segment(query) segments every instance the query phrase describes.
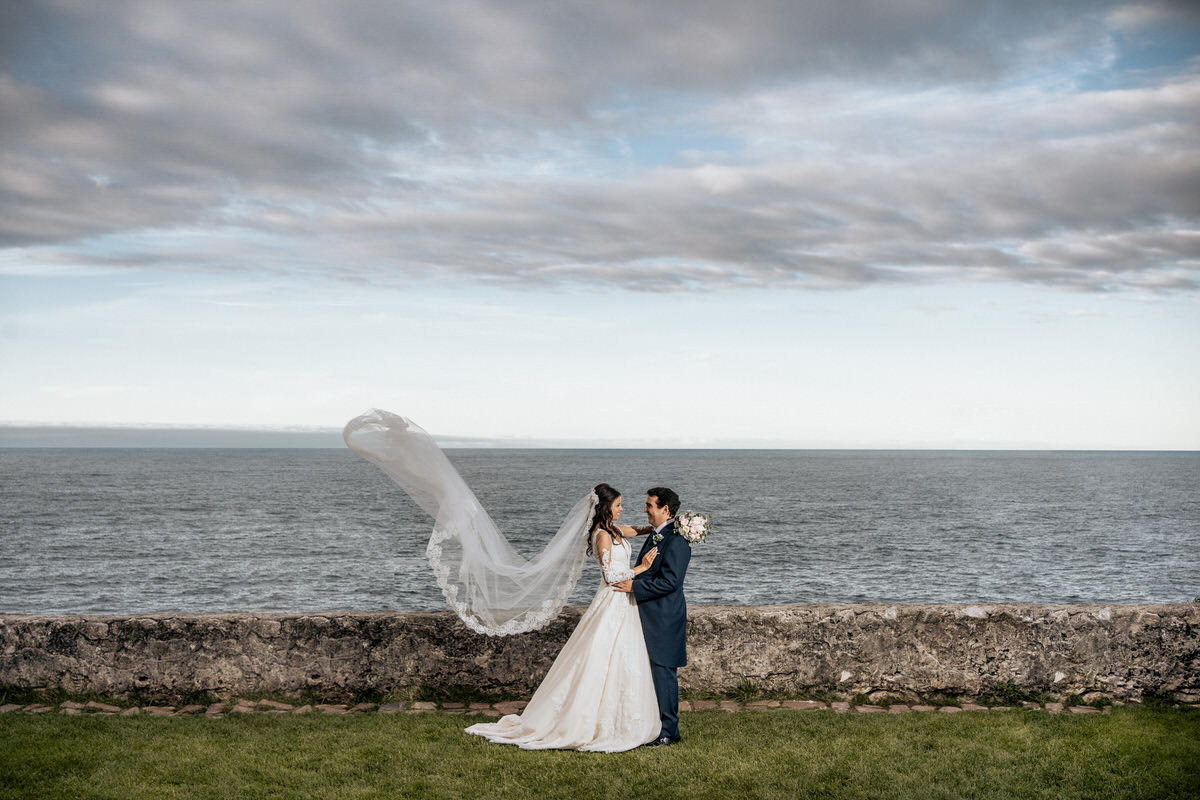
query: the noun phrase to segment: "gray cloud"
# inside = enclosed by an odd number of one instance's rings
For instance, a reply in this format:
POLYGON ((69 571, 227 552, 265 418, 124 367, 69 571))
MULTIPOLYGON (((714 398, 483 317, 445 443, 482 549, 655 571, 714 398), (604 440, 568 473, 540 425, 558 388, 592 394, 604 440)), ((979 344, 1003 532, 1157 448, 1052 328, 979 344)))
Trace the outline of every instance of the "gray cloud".
POLYGON ((5 4, 0 21, 0 247, 27 263, 160 265, 167 268, 315 273, 346 280, 391 283, 425 277, 488 283, 600 283, 647 290, 749 286, 841 287, 936 280, 1010 280, 1092 290, 1194 291, 1197 287, 1196 219, 1200 214, 1200 81, 1194 64, 1107 91, 1062 88, 1085 70, 1101 75, 1123 29, 1196 24, 1186 5, 1156 4, 1151 11, 1084 3, 914 2, 854 4, 464 3, 5 4), (655 149, 693 140, 682 152, 655 157, 655 149))

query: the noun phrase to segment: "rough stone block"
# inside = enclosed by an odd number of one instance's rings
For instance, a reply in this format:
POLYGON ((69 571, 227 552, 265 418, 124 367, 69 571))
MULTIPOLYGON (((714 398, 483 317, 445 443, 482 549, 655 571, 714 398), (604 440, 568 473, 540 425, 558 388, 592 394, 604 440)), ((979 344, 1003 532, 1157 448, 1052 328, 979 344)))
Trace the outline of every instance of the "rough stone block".
POLYGON ((385 704, 380 706, 379 713, 384 714, 393 714, 404 710, 407 705, 403 702, 396 702, 385 704))
POLYGON ((292 704, 269 700, 264 699, 257 702, 257 707, 290 711, 296 707, 292 704))
POLYGON ((253 628, 254 632, 259 636, 263 638, 273 638, 279 636, 281 629, 281 624, 279 620, 261 619, 257 621, 253 628))
POLYGON ((782 707, 795 710, 822 710, 828 708, 824 702, 809 700, 790 700, 782 702, 782 707))
POLYGON ((780 701, 776 700, 761 700, 757 701, 753 701, 746 704, 746 708, 760 710, 780 707, 780 701))
POLYGON ((83 634, 86 639, 94 641, 102 639, 108 635, 109 629, 107 624, 93 621, 86 623, 83 627, 83 634))

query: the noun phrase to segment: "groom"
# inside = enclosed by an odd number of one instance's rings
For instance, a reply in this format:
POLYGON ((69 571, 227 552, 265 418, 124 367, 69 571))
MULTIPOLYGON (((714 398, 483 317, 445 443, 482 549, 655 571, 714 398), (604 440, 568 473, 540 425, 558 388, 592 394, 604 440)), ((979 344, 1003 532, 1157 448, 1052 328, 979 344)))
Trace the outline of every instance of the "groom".
POLYGON ((633 579, 614 585, 614 590, 633 593, 636 598, 651 667, 651 672, 659 708, 662 728, 658 737, 647 746, 671 745, 679 741, 677 668, 686 665, 686 603, 683 590, 683 584, 691 553, 690 545, 675 530, 674 519, 679 510, 680 499, 673 490, 663 487, 648 489, 645 510, 653 531, 648 534, 635 563, 639 563, 651 548, 658 547, 658 555, 650 568, 633 579))

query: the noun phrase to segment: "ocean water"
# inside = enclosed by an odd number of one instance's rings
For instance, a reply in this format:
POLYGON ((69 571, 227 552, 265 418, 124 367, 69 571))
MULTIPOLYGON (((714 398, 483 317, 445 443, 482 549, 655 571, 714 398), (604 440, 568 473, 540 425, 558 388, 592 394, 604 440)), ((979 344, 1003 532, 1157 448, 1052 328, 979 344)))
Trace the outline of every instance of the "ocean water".
MULTIPOLYGON (((607 481, 626 493, 624 522, 640 524, 645 489, 658 484, 674 487, 687 507, 712 513, 716 532, 695 548, 685 587, 691 603, 752 604, 812 602, 1182 602, 1200 595, 1200 453, 879 451, 487 450, 446 451, 500 527, 523 553, 536 553, 572 504, 597 482, 607 481)), ((425 610, 446 608, 423 555, 432 523, 383 473, 348 451, 278 449, 0 449, 0 611, 19 613, 108 613, 250 611, 425 610)), ((571 600, 587 603, 600 579, 595 565, 588 567, 571 600)))

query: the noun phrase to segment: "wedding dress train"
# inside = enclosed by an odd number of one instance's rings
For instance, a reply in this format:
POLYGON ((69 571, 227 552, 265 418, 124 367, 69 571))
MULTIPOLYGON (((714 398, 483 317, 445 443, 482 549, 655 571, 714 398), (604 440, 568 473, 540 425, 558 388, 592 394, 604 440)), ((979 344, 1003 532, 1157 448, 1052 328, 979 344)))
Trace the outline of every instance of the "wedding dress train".
POLYGON ((472 725, 465 730, 498 743, 510 743, 524 749, 571 749, 600 752, 618 752, 635 748, 655 738, 662 727, 638 610, 632 594, 613 591, 611 584, 632 577, 630 544, 624 540, 600 554, 603 579, 598 591, 522 714, 505 716, 497 722, 472 725))

